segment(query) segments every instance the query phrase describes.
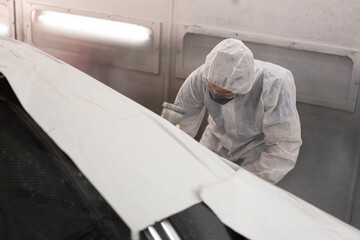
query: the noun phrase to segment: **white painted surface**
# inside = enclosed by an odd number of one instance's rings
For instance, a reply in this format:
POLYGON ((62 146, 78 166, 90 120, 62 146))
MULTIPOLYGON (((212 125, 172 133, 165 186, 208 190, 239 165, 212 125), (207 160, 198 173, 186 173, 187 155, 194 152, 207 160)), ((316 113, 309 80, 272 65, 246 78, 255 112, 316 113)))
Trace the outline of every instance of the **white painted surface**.
POLYGON ((0 39, 0 71, 5 75, 23 107, 39 125, 69 157, 125 222, 133 232, 137 232, 165 218, 200 202, 198 192, 199 186, 231 176, 235 172, 215 154, 198 143, 185 133, 154 113, 85 74, 44 53, 25 44, 0 39))
POLYGON ((256 240, 274 239, 322 239, 327 240, 360 239, 359 231, 290 194, 240 168, 236 172, 216 155, 162 118, 94 79, 54 58, 28 45, 18 42, 0 39, 0 70, 6 77, 23 107, 36 122, 69 157, 132 230, 134 238, 138 236, 137 232, 152 224, 203 200, 217 215, 221 221, 239 233, 256 240))
POLYGON ((207 185, 200 190, 200 198, 211 208, 221 221, 237 232, 241 232, 247 239, 266 240, 330 240, 351 240, 360 239, 360 231, 353 227, 318 209, 308 203, 261 179, 243 169, 239 169, 231 178, 213 183, 207 185))

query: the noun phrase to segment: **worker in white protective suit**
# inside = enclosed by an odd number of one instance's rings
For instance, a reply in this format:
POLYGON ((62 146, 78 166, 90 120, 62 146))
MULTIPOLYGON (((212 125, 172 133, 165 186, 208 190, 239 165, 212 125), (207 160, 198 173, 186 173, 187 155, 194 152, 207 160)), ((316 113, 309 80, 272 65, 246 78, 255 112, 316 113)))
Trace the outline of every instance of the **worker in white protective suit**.
POLYGON ((239 40, 233 39, 226 39, 219 43, 207 56, 204 64, 191 73, 182 86, 176 97, 175 104, 184 109, 186 113, 181 120, 179 127, 193 137, 196 135, 201 124, 206 108, 209 114, 207 126, 201 138, 200 143, 219 155, 235 163, 266 180, 273 183, 279 182, 295 165, 302 142, 300 123, 296 105, 296 93, 294 81, 292 74, 289 70, 274 64, 253 59, 253 53, 239 40))

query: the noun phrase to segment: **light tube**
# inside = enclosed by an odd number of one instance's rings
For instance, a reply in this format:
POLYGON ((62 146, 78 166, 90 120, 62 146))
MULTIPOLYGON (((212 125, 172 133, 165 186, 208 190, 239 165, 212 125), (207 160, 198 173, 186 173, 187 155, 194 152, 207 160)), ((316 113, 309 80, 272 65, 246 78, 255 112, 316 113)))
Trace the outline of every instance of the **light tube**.
POLYGON ((54 31, 66 33, 72 36, 76 36, 84 38, 103 40, 107 40, 112 42, 116 42, 139 45, 147 43, 151 38, 152 31, 150 28, 134 24, 110 20, 77 15, 50 11, 39 11, 38 22, 49 27, 54 31))
POLYGON ((0 23, 0 36, 7 37, 11 36, 10 35, 9 29, 10 30, 8 25, 1 22, 0 23))

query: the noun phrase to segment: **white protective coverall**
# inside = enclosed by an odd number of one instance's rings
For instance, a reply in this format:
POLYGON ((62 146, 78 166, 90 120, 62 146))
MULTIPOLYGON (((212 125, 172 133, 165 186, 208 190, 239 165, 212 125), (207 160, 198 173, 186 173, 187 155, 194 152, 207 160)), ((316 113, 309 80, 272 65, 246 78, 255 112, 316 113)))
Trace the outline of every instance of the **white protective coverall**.
POLYGON ((175 103, 184 109, 186 113, 180 123, 180 128, 193 137, 197 134, 203 118, 206 106, 209 114, 208 124, 202 136, 200 143, 219 155, 235 163, 266 180, 275 183, 279 182, 295 165, 298 156, 300 145, 302 144, 300 123, 296 105, 296 91, 293 77, 290 71, 277 65, 262 61, 254 60, 252 52, 239 40, 233 39, 226 39, 218 44, 207 56, 205 63, 194 71, 186 80, 179 91, 175 103), (205 79, 217 86, 237 94, 235 98, 224 105, 219 104, 212 100, 209 93, 209 86, 205 79))

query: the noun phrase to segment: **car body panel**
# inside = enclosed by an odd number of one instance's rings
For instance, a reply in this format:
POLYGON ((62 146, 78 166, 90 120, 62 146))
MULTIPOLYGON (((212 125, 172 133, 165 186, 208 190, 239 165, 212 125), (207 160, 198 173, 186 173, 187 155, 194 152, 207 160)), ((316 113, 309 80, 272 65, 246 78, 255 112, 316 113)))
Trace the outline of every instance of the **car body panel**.
POLYGON ((26 44, 2 39, 0 43, 0 71, 5 75, 23 107, 38 124, 71 159, 120 216, 126 222, 133 232, 137 232, 158 221, 185 209, 201 201, 198 196, 198 188, 202 185, 230 176, 234 171, 204 147, 199 147, 193 139, 179 129, 173 127, 170 123, 136 103, 94 79, 62 62, 51 57, 26 44))
POLYGON ((201 198, 211 209, 223 223, 244 236, 249 239, 271 239, 326 240, 330 239, 347 240, 360 239, 360 232, 359 230, 321 210, 293 195, 266 181, 259 181, 258 177, 243 169, 239 169, 231 178, 204 186, 200 191, 201 198))
POLYGON ((198 143, 188 135, 159 116, 80 71, 26 44, 8 39, 0 39, 0 71, 5 75, 23 107, 34 120, 48 135, 70 158, 131 229, 134 239, 138 237, 137 233, 146 227, 202 201, 208 205, 224 224, 241 234, 255 240, 260 239, 360 239, 360 231, 329 215, 283 190, 241 169, 235 170, 231 165, 198 143))

